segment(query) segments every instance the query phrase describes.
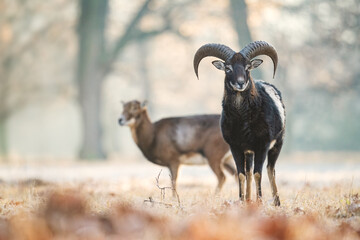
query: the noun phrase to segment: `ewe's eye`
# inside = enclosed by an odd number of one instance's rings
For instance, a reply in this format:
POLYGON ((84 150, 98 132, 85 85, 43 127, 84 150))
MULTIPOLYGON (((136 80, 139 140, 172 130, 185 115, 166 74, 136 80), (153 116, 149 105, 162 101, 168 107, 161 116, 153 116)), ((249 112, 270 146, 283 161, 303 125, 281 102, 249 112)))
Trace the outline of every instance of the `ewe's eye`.
POLYGON ((226 74, 227 73, 231 73, 232 71, 231 66, 226 66, 225 69, 226 74))

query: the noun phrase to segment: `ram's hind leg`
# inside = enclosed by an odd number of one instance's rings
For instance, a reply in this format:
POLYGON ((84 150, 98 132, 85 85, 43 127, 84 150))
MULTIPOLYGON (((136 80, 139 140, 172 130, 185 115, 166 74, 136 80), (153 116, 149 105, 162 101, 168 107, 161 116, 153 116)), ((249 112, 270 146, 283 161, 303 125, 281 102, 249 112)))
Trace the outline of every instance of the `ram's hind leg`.
POLYGON ((269 150, 268 155, 268 162, 267 169, 269 180, 271 186, 272 194, 274 201, 274 205, 276 206, 280 206, 280 201, 277 188, 275 177, 275 164, 280 153, 282 146, 282 140, 278 142, 277 142, 272 149, 269 150))

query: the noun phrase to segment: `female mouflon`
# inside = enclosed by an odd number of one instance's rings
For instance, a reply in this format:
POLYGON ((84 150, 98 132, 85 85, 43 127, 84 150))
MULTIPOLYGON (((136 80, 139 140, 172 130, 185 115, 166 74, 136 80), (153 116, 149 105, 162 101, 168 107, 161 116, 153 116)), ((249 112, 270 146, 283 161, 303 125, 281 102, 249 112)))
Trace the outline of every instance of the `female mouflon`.
POLYGON ((119 120, 119 124, 123 126, 127 125, 130 127, 134 141, 148 160, 159 165, 168 167, 171 174, 173 189, 176 189, 176 184, 179 166, 182 164, 193 165, 208 164, 217 177, 218 181, 217 192, 220 191, 225 181, 224 167, 231 175, 237 175, 228 144, 222 139, 219 123, 220 115, 198 115, 179 117, 165 118, 153 123, 149 118, 146 106, 138 101, 135 100, 124 103, 122 115, 119 120))

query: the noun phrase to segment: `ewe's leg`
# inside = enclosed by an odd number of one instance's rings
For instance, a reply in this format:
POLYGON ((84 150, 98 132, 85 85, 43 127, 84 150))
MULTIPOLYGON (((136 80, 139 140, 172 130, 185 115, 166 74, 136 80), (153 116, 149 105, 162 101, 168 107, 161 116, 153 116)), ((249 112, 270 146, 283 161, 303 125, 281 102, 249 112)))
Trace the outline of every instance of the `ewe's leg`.
POLYGON ((238 184, 239 178, 237 172, 236 167, 234 163, 235 163, 232 155, 230 151, 222 162, 222 165, 225 170, 235 178, 235 182, 237 182, 238 184))
POLYGON ((276 206, 280 206, 280 199, 279 199, 277 187, 275 177, 275 164, 280 153, 280 152, 282 145, 282 141, 277 142, 274 147, 270 150, 269 149, 268 158, 268 162, 267 169, 269 180, 271 186, 272 194, 274 201, 274 205, 276 206))
POLYGON ((245 178, 246 180, 245 173, 245 163, 244 154, 242 151, 238 151, 231 149, 235 161, 239 178, 239 197, 241 201, 244 201, 245 185, 245 178))
POLYGON ((178 172, 179 166, 180 165, 176 163, 176 164, 174 163, 169 166, 170 173, 171 175, 171 179, 173 191, 173 197, 177 196, 176 195, 176 184, 178 172))
POLYGON ((237 171, 236 171, 233 158, 230 152, 229 155, 225 157, 225 158, 222 163, 222 164, 224 168, 229 174, 237 176, 235 175, 237 175, 237 171))
POLYGON ((254 163, 255 161, 254 172, 254 176, 256 187, 256 191, 257 201, 261 201, 262 195, 261 187, 262 171, 263 165, 266 157, 267 151, 262 150, 264 151, 256 151, 255 154, 255 158, 254 163))
POLYGON ((222 158, 224 157, 222 153, 222 151, 219 151, 210 144, 205 147, 203 151, 204 156, 207 160, 210 167, 216 176, 218 180, 218 184, 215 191, 216 194, 220 192, 225 181, 225 175, 221 167, 222 163, 222 158))
POLYGON ((249 150, 247 151, 245 151, 245 161, 246 179, 246 200, 249 201, 251 200, 251 194, 252 176, 252 172, 254 157, 254 152, 249 150))
POLYGON ((209 164, 210 167, 217 177, 218 181, 218 184, 216 189, 216 193, 220 192, 225 181, 225 173, 224 175, 222 168, 221 170, 221 165, 220 161, 221 159, 208 158, 209 164))

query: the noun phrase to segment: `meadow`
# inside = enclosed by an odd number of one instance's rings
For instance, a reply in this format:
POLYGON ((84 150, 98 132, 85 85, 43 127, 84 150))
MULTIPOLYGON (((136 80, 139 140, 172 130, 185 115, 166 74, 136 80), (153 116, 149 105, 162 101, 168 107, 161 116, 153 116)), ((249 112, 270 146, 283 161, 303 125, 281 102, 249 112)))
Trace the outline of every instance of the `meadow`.
POLYGON ((105 162, 81 162, 77 161, 47 162, 22 162, 0 165, 1 180, 0 185, 0 239, 328 239, 360 239, 360 165, 358 153, 301 153, 281 156, 276 169, 281 203, 281 207, 273 207, 269 184, 265 170, 263 177, 263 200, 261 204, 254 202, 244 203, 237 201, 238 187, 234 179, 228 175, 226 183, 220 194, 214 194, 216 179, 207 166, 195 167, 183 167, 180 171, 178 186, 178 198, 172 196, 167 170, 140 159, 130 161, 125 159, 105 162))

